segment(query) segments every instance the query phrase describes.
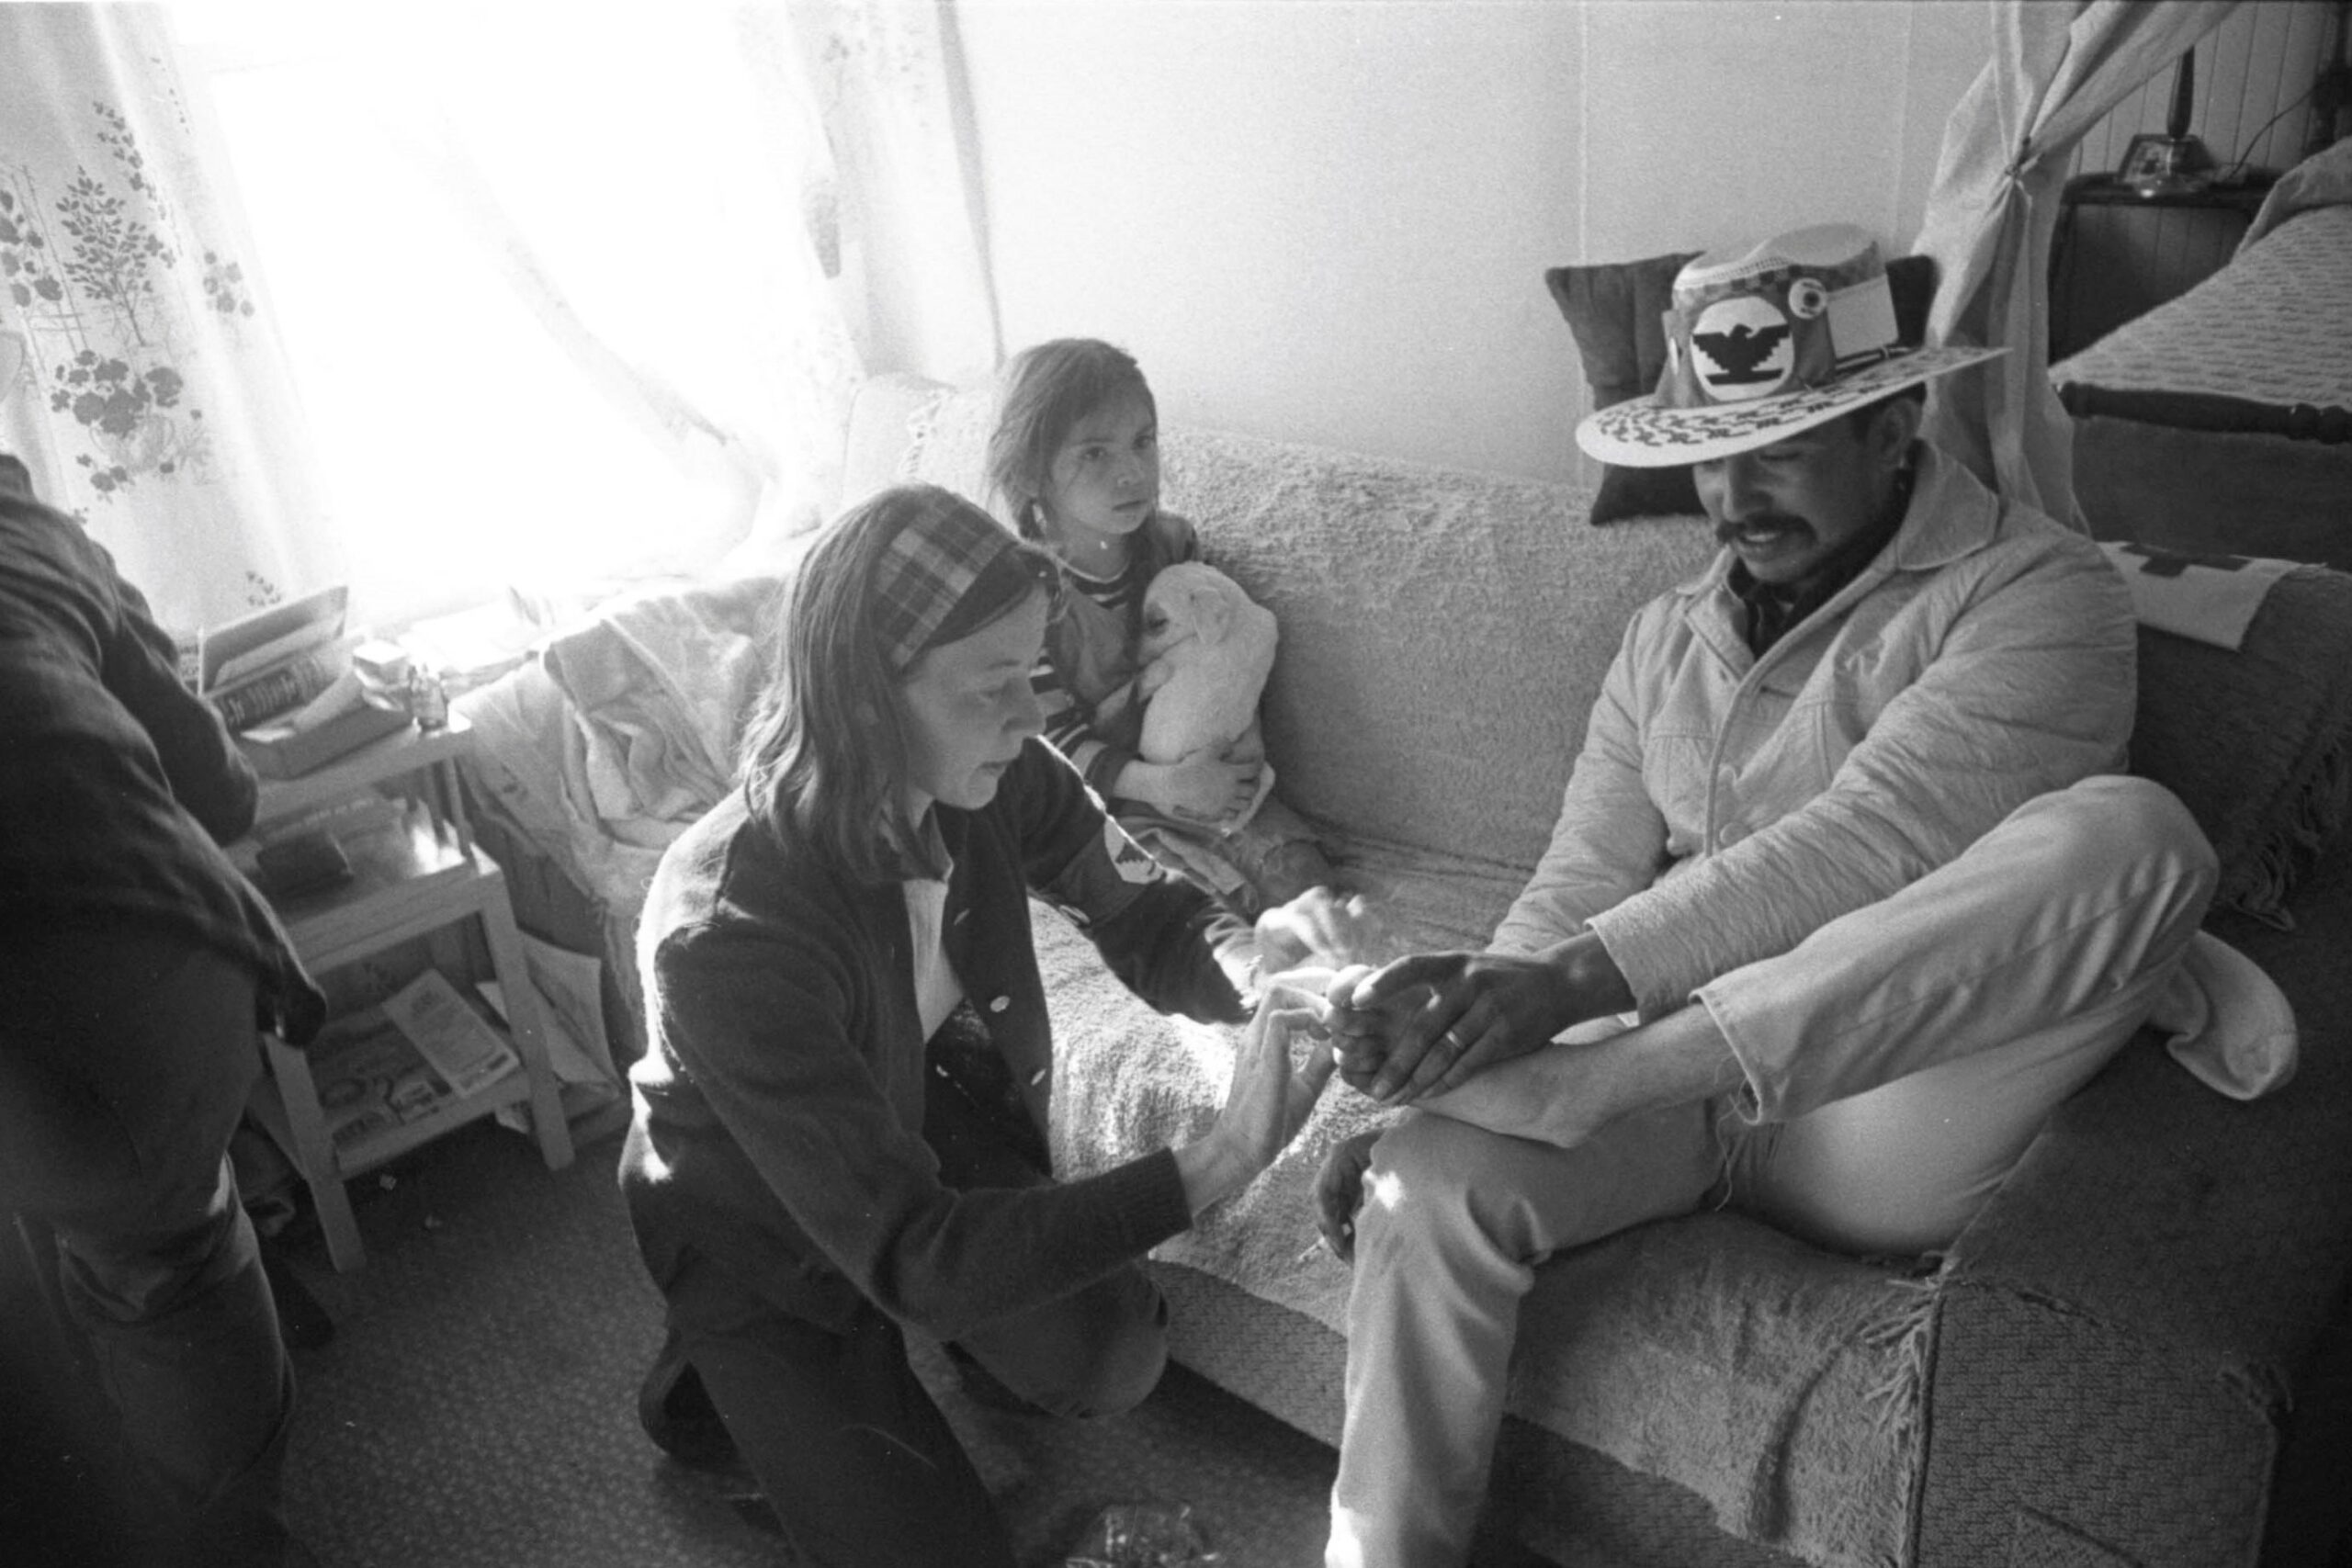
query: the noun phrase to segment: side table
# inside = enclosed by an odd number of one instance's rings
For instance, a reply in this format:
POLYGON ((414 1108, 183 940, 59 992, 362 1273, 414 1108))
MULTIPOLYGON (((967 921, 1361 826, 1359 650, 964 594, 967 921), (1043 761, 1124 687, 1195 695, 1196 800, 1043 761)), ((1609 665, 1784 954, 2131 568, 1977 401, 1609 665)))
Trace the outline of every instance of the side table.
POLYGON ((268 1032, 261 1038, 270 1073, 254 1095, 254 1109, 288 1149, 314 1200, 330 1258, 337 1270, 350 1270, 364 1262, 364 1247, 344 1183, 440 1135, 507 1105, 526 1101, 533 1134, 548 1169, 567 1167, 574 1152, 546 1044, 546 1022, 526 966, 501 867, 474 843, 456 770, 474 743, 469 724, 456 716, 444 728, 401 730, 306 775, 263 784, 256 829, 372 793, 406 796, 405 817, 394 829, 346 847, 356 874, 337 887, 275 902, 298 954, 317 976, 408 941, 476 920, 502 993, 511 1041, 521 1066, 470 1095, 440 1103, 416 1118, 342 1148, 331 1137, 308 1056, 268 1032))
POLYGON ((2063 188, 2050 256, 2049 359, 2053 364, 2194 285, 2223 265, 2261 205, 2276 176, 2257 169, 2233 180, 2182 191, 2147 194, 2105 173, 2074 176, 2063 188))

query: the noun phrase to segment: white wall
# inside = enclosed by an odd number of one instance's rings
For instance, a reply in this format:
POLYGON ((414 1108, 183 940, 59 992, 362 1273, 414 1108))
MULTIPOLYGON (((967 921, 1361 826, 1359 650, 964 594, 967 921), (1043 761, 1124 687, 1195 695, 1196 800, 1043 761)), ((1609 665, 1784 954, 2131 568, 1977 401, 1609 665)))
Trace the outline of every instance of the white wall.
POLYGON ((1917 231, 1947 115, 1989 51, 1987 7, 1974 1, 1813 0, 958 0, 953 12, 968 76, 991 262, 1007 350, 1063 333, 1104 336, 1137 354, 1169 420, 1544 478, 1574 478, 1579 468, 1568 433, 1585 400, 1571 339, 1541 282, 1544 267, 1705 247, 1832 218, 1863 223, 1898 254, 1917 231))

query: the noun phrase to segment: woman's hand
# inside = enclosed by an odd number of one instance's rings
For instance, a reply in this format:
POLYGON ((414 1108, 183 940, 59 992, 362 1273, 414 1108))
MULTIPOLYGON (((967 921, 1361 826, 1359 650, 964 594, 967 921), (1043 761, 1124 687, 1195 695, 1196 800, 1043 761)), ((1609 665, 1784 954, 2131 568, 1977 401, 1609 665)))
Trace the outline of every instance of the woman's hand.
POLYGON ((1632 1007, 1630 987, 1598 940, 1588 933, 1532 957, 1463 953, 1413 955, 1372 972, 1354 965, 1335 976, 1327 993, 1332 1010, 1328 1021, 1340 1073, 1346 1081, 1375 1099, 1401 1105, 1453 1088, 1485 1067, 1538 1050, 1577 1022, 1632 1007))
POLYGON ((1318 1228, 1327 1247, 1343 1262, 1352 1262, 1355 1235, 1354 1218, 1363 1201, 1364 1177, 1369 1166, 1373 1148, 1383 1130, 1374 1128, 1331 1145, 1317 1175, 1315 1190, 1318 1228))
POLYGON ((1216 827, 1246 811, 1256 795, 1263 758, 1237 759, 1206 746, 1172 763, 1132 763, 1120 779, 1123 792, 1176 818, 1205 827, 1216 827))
POLYGON ((1227 1101, 1207 1135, 1175 1151, 1191 1210, 1196 1214, 1216 1201, 1241 1190, 1281 1154, 1305 1124, 1335 1068, 1317 1013, 1312 1008, 1261 1004, 1238 1048, 1227 1101), (1293 1069, 1292 1044, 1302 1037, 1311 1042, 1304 1066, 1293 1069))

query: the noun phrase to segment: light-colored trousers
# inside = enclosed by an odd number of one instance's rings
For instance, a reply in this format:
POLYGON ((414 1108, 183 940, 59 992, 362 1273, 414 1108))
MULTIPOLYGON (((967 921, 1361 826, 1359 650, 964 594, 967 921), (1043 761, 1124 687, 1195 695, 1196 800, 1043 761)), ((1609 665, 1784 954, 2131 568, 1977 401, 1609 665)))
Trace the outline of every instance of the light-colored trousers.
POLYGON ((2030 801, 1954 861, 1880 903, 1830 923, 1791 952, 1736 972, 1744 998, 1785 998, 1790 1014, 1818 1021, 1836 1046, 1894 1064, 1900 1076, 1782 1122, 1748 1125, 1720 1099, 1632 1115, 1573 1147, 1502 1135, 1433 1113, 1409 1118, 1377 1143, 1356 1230, 1343 1433, 1326 1568, 1457 1568, 1465 1561, 1485 1495, 1521 1303, 1547 1256, 1649 1220, 1690 1213, 1727 1187, 1730 1204, 1830 1250, 1905 1255, 1947 1246, 2013 1167, 2053 1108, 2086 1081, 2140 1028, 2202 918, 2216 883, 2215 859, 2193 820, 2170 793, 2135 777, 2102 776, 2030 801), (1856 1015, 1886 1019, 1882 1039, 1852 1027, 1856 1015), (1923 1016, 1939 1021, 1930 1038, 1913 1026, 1923 1016))

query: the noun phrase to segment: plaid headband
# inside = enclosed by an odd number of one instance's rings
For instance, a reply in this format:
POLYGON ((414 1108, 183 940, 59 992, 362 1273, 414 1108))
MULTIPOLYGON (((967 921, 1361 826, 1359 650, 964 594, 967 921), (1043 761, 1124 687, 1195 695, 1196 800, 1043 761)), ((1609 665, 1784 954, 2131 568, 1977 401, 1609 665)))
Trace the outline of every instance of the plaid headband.
POLYGON ((1046 566, 1034 562, 1012 534, 971 502, 938 486, 915 486, 902 491, 897 507, 904 520, 883 553, 873 593, 875 621, 894 673, 903 673, 926 649, 975 630, 1013 600, 1041 583, 1046 566))

